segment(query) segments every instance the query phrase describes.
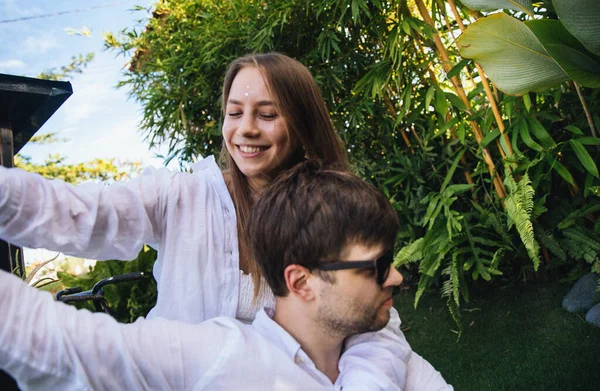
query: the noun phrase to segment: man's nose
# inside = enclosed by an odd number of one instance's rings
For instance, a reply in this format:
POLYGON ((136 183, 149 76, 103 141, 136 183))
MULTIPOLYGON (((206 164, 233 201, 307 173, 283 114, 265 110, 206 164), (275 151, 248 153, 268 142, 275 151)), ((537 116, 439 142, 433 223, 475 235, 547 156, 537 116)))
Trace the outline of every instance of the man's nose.
POLYGON ((403 282, 403 278, 402 274, 394 267, 392 266, 391 265, 389 274, 387 278, 384 283, 384 287, 395 286, 399 286, 403 282))

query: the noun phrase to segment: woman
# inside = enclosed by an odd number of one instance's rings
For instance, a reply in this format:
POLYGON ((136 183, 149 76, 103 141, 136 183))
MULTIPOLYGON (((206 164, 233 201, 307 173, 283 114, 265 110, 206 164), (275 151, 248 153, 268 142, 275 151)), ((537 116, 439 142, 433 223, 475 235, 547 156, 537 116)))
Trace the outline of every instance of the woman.
MULTIPOLYGON (((99 184, 85 184, 76 187, 57 180, 49 181, 40 176, 15 169, 0 169, 0 238, 18 245, 45 248, 94 259, 134 259, 145 242, 159 251, 153 272, 158 286, 157 303, 147 318, 160 317, 194 323, 218 316, 234 317, 250 323, 259 308, 274 306, 273 293, 261 288, 260 271, 251 259, 241 233, 254 200, 277 174, 307 157, 320 159, 343 170, 348 168, 343 147, 335 133, 324 102, 310 72, 298 62, 279 53, 245 56, 234 61, 226 74, 223 91, 223 152, 226 162, 224 172, 218 167, 213 156, 191 165, 192 173, 185 173, 148 169, 140 176, 126 183, 117 183, 107 187, 99 184)), ((404 383, 405 365, 412 352, 399 330, 399 320, 396 313, 393 325, 373 335, 360 336, 355 343, 349 343, 340 363, 352 369, 363 369, 364 357, 375 360, 379 349, 386 349, 390 343, 397 343, 398 363, 383 362, 392 381, 404 383)), ((374 378, 372 390, 384 383, 374 378)))
MULTIPOLYGON (((0 237, 17 245, 46 248, 93 259, 134 259, 145 242, 158 250, 158 257, 153 271, 158 285, 157 305, 147 317, 162 317, 195 323, 220 315, 236 317, 240 276, 252 275, 259 286, 259 271, 249 258, 241 233, 253 201, 273 177, 283 170, 308 156, 320 158, 345 170, 348 166, 343 148, 333 129, 326 107, 310 72, 299 62, 281 54, 264 54, 239 58, 231 64, 225 78, 223 93, 223 154, 226 162, 223 173, 212 156, 191 165, 193 174, 150 169, 131 181, 107 186, 90 183, 75 187, 56 180, 50 181, 36 175, 12 169, 0 171, 0 237)), ((245 305, 252 304, 253 289, 243 297, 245 305)), ((253 315, 247 307, 241 320, 252 321, 253 315)))

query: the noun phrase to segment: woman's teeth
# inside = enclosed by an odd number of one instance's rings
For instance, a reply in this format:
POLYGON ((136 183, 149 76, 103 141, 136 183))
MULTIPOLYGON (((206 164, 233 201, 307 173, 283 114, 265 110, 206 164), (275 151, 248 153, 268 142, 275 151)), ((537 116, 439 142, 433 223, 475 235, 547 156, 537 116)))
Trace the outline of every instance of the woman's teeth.
POLYGON ((267 149, 267 147, 249 146, 244 145, 240 145, 240 150, 245 153, 256 153, 267 149))

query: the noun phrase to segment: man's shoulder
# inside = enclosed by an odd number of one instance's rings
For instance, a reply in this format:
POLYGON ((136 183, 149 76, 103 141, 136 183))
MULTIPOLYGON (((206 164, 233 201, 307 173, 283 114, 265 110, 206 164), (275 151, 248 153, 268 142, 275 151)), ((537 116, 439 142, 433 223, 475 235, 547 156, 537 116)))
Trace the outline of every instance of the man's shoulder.
POLYGON ((222 329, 239 330, 242 332, 255 332, 255 331, 251 324, 246 324, 234 318, 223 316, 219 316, 197 323, 190 323, 177 320, 168 319, 163 317, 157 317, 150 319, 140 318, 135 322, 152 322, 168 324, 169 326, 173 326, 192 330, 196 329, 209 328, 222 329))
POLYGON ((251 346, 255 343, 260 344, 263 339, 261 335, 249 324, 245 324, 233 318, 220 316, 198 323, 190 323, 158 317, 150 319, 139 319, 131 325, 123 325, 126 327, 130 326, 136 328, 141 332, 153 335, 155 339, 178 340, 186 340, 193 344, 210 344, 214 345, 227 344, 238 344, 242 341, 247 341, 251 346))
POLYGON ((234 318, 223 316, 212 318, 196 325, 191 325, 190 329, 198 328, 205 332, 209 331, 215 336, 220 335, 229 339, 239 337, 250 337, 253 339, 261 338, 260 335, 252 325, 244 323, 234 318))

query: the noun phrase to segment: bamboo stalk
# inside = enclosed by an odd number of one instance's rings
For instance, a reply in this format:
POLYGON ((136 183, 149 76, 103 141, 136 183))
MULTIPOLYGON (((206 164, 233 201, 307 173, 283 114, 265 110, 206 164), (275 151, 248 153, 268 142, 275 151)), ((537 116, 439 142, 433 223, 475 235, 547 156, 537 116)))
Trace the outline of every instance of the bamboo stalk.
POLYGON ((422 149, 424 149, 424 145, 421 139, 416 132, 414 128, 415 127, 411 125, 410 128, 411 132, 417 141, 419 145, 420 145, 422 149))
MULTIPOLYGON (((495 165, 487 148, 482 148, 482 156, 487 166, 493 181, 494 187, 497 194, 500 199, 506 198, 507 193, 501 179, 500 174, 496 172, 495 165)), ((447 51, 442 42, 440 36, 436 33, 433 37, 436 48, 441 58, 441 62, 443 67, 446 72, 450 71, 452 67, 447 51)), ((460 98, 466 106, 468 111, 471 111, 471 105, 459 79, 455 76, 450 78, 455 90, 460 98)), ((433 21, 429 13, 422 0, 414 0, 425 22, 435 28, 433 21)), ((475 121, 471 120, 469 123, 474 133, 477 142, 480 143, 483 139, 482 133, 478 125, 475 121)))
MULTIPOLYGON (((397 116, 396 111, 392 102, 387 92, 383 92, 383 95, 386 106, 390 115, 395 118, 397 116)), ((411 151, 414 155, 414 150, 411 143, 406 134, 407 133, 402 130, 398 130, 401 135, 404 141, 407 146, 411 151)))
MULTIPOLYGON (((464 167, 464 173, 465 179, 467 183, 473 185, 474 183, 470 170, 467 168, 468 164, 464 153, 460 160, 464 167)), ((436 75, 431 66, 427 66, 427 71, 429 74, 430 79, 436 87, 440 85, 436 75)), ((449 128, 451 136, 455 141, 457 138, 456 132, 454 126, 449 128)), ((475 202, 478 202, 478 198, 474 188, 470 188, 475 202)), ((424 55, 424 51, 422 46, 415 45, 417 50, 424 55)), ((450 121, 451 117, 450 113, 446 113, 446 121, 450 121)), ((446 18, 447 28, 451 30, 448 22, 446 18)), ((437 0, 440 7, 441 7, 440 0, 437 0)), ((472 78, 471 77, 471 82, 475 85, 472 78)))
MULTIPOLYGON (((484 72, 480 65, 474 62, 490 104, 496 122, 501 134, 504 138, 508 150, 507 153, 509 156, 513 155, 512 145, 507 133, 505 131, 505 126, 495 98, 484 72)), ((461 31, 464 33, 465 27, 456 7, 454 0, 448 0, 451 9, 458 25, 461 31)), ((498 145, 500 152, 504 158, 506 156, 502 147, 498 145)))
POLYGON ((598 136, 593 122, 589 108, 581 90, 581 88, 577 82, 573 80, 573 85, 574 85, 583 108, 593 137, 598 138, 598 136))

